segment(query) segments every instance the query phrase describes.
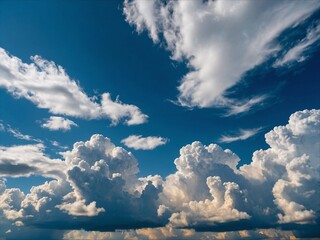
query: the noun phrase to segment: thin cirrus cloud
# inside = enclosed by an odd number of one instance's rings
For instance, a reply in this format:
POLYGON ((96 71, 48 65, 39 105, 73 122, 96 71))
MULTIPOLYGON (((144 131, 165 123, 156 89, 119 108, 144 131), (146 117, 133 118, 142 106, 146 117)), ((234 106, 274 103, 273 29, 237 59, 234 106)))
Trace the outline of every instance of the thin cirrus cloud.
MULTIPOLYGON (((216 144, 204 145, 200 142, 193 142, 181 148, 179 157, 174 160, 176 171, 163 179, 159 175, 143 177, 138 177, 138 163, 133 154, 120 147, 115 146, 109 139, 97 134, 92 136, 88 141, 75 142, 72 150, 62 153, 64 161, 51 159, 43 155, 43 145, 29 145, 0 148, 0 169, 2 177, 19 176, 28 176, 32 174, 38 174, 56 179, 32 188, 29 194, 24 194, 19 188, 7 188, 4 181, 0 181, 0 213, 3 217, 0 231, 2 235, 11 228, 11 237, 19 239, 31 231, 41 231, 46 228, 47 239, 52 233, 56 238, 58 229, 76 230, 81 229, 85 231, 65 232, 65 238, 81 234, 91 237, 90 231, 113 232, 118 229, 123 229, 122 233, 143 235, 143 233, 152 233, 151 228, 155 228, 153 233, 158 236, 160 230, 163 234, 175 233, 179 235, 190 234, 195 238, 194 231, 208 231, 215 232, 240 230, 234 233, 235 238, 251 229, 284 228, 291 231, 289 235, 304 237, 317 236, 318 230, 319 208, 317 191, 320 167, 319 158, 320 110, 303 110, 292 114, 286 126, 277 126, 265 135, 269 148, 265 150, 258 150, 253 153, 252 162, 239 167, 240 158, 229 149, 224 149, 216 144), (138 229, 134 233, 131 229, 138 229)), ((272 232, 265 231, 261 236, 274 236, 272 232)), ((251 232, 253 238, 258 238, 257 232, 251 232)), ((105 236, 116 237, 113 233, 105 236)))
POLYGON ((45 120, 41 127, 46 128, 52 131, 56 131, 60 130, 65 131, 71 130, 71 127, 76 126, 74 127, 78 127, 78 125, 74 122, 68 119, 62 117, 54 116, 50 116, 50 118, 45 120))
POLYGON ((273 66, 276 67, 284 66, 284 65, 296 62, 300 62, 305 61, 308 57, 308 56, 304 54, 304 51, 309 48, 314 44, 320 39, 320 22, 317 22, 317 23, 314 27, 310 27, 307 32, 307 36, 303 39, 297 44, 286 52, 284 56, 276 61, 273 66))
POLYGON ((127 146, 127 147, 132 148, 136 150, 150 150, 154 149, 159 146, 166 144, 168 140, 166 138, 153 136, 145 137, 140 136, 142 135, 132 135, 122 140, 121 142, 127 146))
POLYGON ((18 129, 11 127, 12 126, 6 123, 1 120, 0 121, 0 131, 6 132, 13 136, 14 138, 22 140, 38 142, 38 143, 42 143, 44 142, 40 139, 34 138, 33 136, 26 134, 21 133, 18 129))
POLYGON ((219 139, 218 141, 224 143, 230 143, 232 142, 245 140, 254 136, 260 132, 263 128, 261 126, 260 128, 246 129, 240 129, 237 134, 231 135, 222 135, 219 139))
POLYGON ((149 119, 147 115, 143 114, 137 106, 123 103, 120 100, 112 101, 109 93, 102 93, 102 100, 100 104, 93 100, 98 97, 89 97, 81 88, 78 83, 70 78, 62 67, 51 61, 46 60, 38 56, 31 57, 32 63, 28 64, 22 62, 19 58, 10 55, 2 48, 0 48, 0 88, 6 89, 10 94, 16 98, 24 98, 32 102, 39 108, 48 109, 50 113, 75 117, 85 119, 110 119, 113 124, 118 124, 120 120, 125 119, 125 124, 129 125, 133 125, 145 123, 149 119))
MULTIPOLYGON (((221 0, 213 1, 168 1, 152 0, 148 1, 138 0, 125 0, 123 11, 129 24, 134 26, 139 33, 145 30, 149 32, 150 38, 156 43, 163 42, 172 54, 172 59, 179 61, 186 60, 191 70, 182 78, 179 88, 178 103, 183 106, 192 107, 223 107, 233 115, 251 110, 253 105, 261 105, 268 93, 256 93, 251 97, 240 99, 228 97, 227 90, 236 85, 246 72, 265 62, 283 51, 284 47, 277 39, 284 31, 303 22, 320 7, 319 1, 270 1, 266 0, 258 1, 225 1, 221 0)), ((303 41, 286 50, 287 54, 273 66, 277 67, 287 62, 301 61, 301 57, 304 51, 312 46, 319 37, 318 27, 311 29, 303 41)))

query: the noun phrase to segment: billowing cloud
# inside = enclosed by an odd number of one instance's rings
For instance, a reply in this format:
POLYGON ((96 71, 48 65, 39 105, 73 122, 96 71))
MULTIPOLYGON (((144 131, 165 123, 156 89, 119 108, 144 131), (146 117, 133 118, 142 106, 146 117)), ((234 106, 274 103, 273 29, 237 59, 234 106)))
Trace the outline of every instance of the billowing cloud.
POLYGON ((6 189, 4 182, 0 182, 0 231, 3 236, 10 229, 11 236, 31 229, 69 229, 64 238, 82 238, 81 235, 107 238, 151 239, 162 238, 193 239, 199 237, 236 239, 240 237, 259 238, 283 236, 318 237, 317 227, 320 209, 318 197, 320 174, 320 140, 320 110, 304 110, 292 114, 287 125, 276 127, 264 136, 269 148, 254 152, 251 163, 239 167, 240 158, 230 150, 222 148, 215 144, 206 146, 199 142, 194 142, 181 148, 180 155, 174 162, 177 170, 163 179, 158 175, 138 178, 138 162, 131 153, 120 147, 115 146, 109 139, 97 134, 92 136, 89 141, 75 143, 72 150, 62 154, 65 161, 47 159, 39 150, 40 146, 30 146, 3 148, 0 156, 6 156, 0 163, 13 165, 26 164, 34 160, 27 155, 37 155, 38 162, 29 165, 30 168, 18 167, 11 171, 24 176, 20 169, 27 169, 56 179, 32 188, 29 194, 24 194, 18 189, 6 189), (55 166, 59 166, 61 177, 57 174, 48 173, 55 166), (287 233, 280 230, 261 230, 253 231, 249 229, 267 229, 272 228, 291 230, 287 233), (138 229, 133 231, 112 232, 117 229, 138 229), (215 232, 206 235, 197 235, 197 231, 215 232), (108 233, 96 233, 91 231, 103 231, 108 233), (79 229, 88 231, 72 231, 79 229))
POLYGON ((238 133, 239 134, 233 135, 222 135, 219 140, 219 142, 220 142, 228 143, 236 141, 245 140, 252 137, 257 134, 263 129, 261 128, 256 128, 252 129, 240 129, 238 133))
POLYGON ((191 239, 189 240, 198 239, 214 239, 212 240, 221 239, 235 240, 242 239, 296 239, 295 233, 291 231, 285 231, 277 229, 269 229, 247 230, 238 231, 220 232, 197 232, 191 229, 179 229, 173 228, 170 224, 165 227, 157 228, 147 228, 127 231, 109 232, 104 232, 77 230, 69 231, 64 234, 64 239, 75 239, 79 240, 94 239, 111 239, 109 240, 115 239, 119 240, 132 239, 154 240, 167 239, 191 239))
MULTIPOLYGON (((231 99, 226 91, 237 84, 246 72, 261 64, 284 50, 284 45, 278 41, 278 37, 286 30, 300 24, 320 7, 320 3, 316 1, 270 1, 266 0, 258 1, 225 1, 221 0, 213 1, 177 1, 171 0, 167 1, 153 0, 149 1, 137 0, 126 0, 123 9, 127 22, 135 27, 138 32, 147 31, 154 42, 163 42, 171 53, 174 60, 186 60, 191 71, 182 78, 179 88, 178 101, 181 105, 191 107, 228 107, 231 114, 250 110, 254 104, 261 104, 265 97, 265 93, 260 93, 245 99, 231 99)), ((291 49, 286 49, 287 53, 278 64, 279 66, 288 61, 300 61, 302 53, 306 48, 311 46, 320 36, 316 27, 308 33, 305 40, 291 49)))
POLYGON ((136 150, 141 150, 139 149, 146 150, 151 150, 159 146, 163 145, 167 143, 167 139, 166 139, 162 137, 148 136, 150 137, 143 137, 140 135, 132 135, 122 140, 121 142, 127 146, 127 147, 132 148, 136 150))
POLYGON ((50 116, 50 118, 45 120, 45 121, 41 126, 44 128, 46 128, 52 131, 56 131, 61 130, 66 131, 70 130, 72 126, 78 126, 76 123, 68 119, 62 117, 54 116, 50 116))
POLYGON ((70 78, 62 67, 51 61, 46 60, 38 56, 31 57, 32 64, 23 63, 19 58, 10 55, 2 48, 0 48, 0 87, 5 89, 16 98, 24 98, 32 102, 39 108, 47 109, 52 113, 86 119, 97 119, 106 118, 111 120, 113 124, 118 123, 121 119, 125 119, 125 124, 130 125, 140 124, 147 121, 148 116, 142 113, 140 109, 135 105, 123 104, 118 100, 112 101, 109 93, 102 94, 101 104, 96 102, 97 96, 89 97, 79 85, 80 84, 70 78))
MULTIPOLYGON (((93 135, 89 141, 75 143, 73 149, 62 154, 65 161, 49 159, 43 155, 41 146, 18 146, 5 149, 1 155, 8 159, 4 164, 8 162, 18 166, 20 162, 33 163, 29 168, 21 168, 25 171, 30 170, 34 174, 39 173, 44 176, 49 176, 55 179, 38 186, 34 186, 28 194, 22 194, 18 204, 13 206, 8 203, 7 210, 5 217, 7 223, 11 221, 11 231, 15 226, 12 221, 20 221, 25 225, 18 227, 27 230, 29 225, 46 228, 50 226, 59 229, 72 229, 80 227, 89 230, 113 231, 118 228, 128 229, 134 228, 163 226, 165 219, 157 216, 158 202, 158 195, 162 188, 162 180, 160 176, 150 176, 143 178, 138 178, 138 162, 131 153, 120 147, 116 147, 111 140, 100 135, 93 135), (57 169, 62 176, 58 174, 51 174, 50 169, 57 169), (32 165, 36 169, 31 169, 32 165), (31 161, 38 161, 37 163, 31 161)), ((24 172, 22 174, 17 168, 11 171, 11 175, 6 173, 0 176, 10 176, 14 175, 27 176, 24 172)), ((7 193, 11 189, 6 189, 7 193)))

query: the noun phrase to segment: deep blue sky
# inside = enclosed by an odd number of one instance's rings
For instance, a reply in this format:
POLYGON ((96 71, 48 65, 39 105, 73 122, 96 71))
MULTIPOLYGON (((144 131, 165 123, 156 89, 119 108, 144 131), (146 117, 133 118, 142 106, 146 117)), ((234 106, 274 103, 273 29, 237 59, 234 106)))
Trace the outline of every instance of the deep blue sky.
MULTIPOLYGON (((74 142, 88 140, 93 133, 100 133, 109 138, 118 146, 124 146, 120 141, 127 136, 134 134, 146 136, 160 136, 170 139, 167 144, 150 151, 131 150, 138 160, 141 175, 158 174, 165 176, 174 171, 174 159, 179 156, 179 148, 198 139, 205 144, 216 143, 221 135, 235 132, 240 128, 264 127, 263 131, 248 140, 229 143, 219 143, 224 148, 229 148, 241 158, 241 164, 250 162, 253 151, 262 148, 267 148, 263 135, 275 126, 285 125, 291 113, 300 110, 320 107, 320 89, 318 72, 320 52, 315 52, 310 59, 290 69, 278 69, 259 67, 249 73, 245 80, 254 83, 248 91, 252 91, 252 88, 269 91, 273 89, 275 96, 269 100, 264 108, 241 116, 231 117, 221 117, 221 111, 214 108, 192 110, 172 104, 169 100, 175 100, 180 79, 188 72, 187 63, 170 60, 170 53, 162 47, 153 43, 145 32, 139 35, 135 31, 125 20, 122 11, 121 1, 75 1, 44 1, 0 1, 0 46, 11 54, 20 58, 23 62, 30 63, 30 56, 39 55, 60 65, 65 69, 71 78, 77 80, 86 93, 91 96, 97 93, 110 92, 114 99, 118 94, 123 102, 137 105, 149 118, 148 123, 135 126, 127 126, 120 124, 116 126, 109 126, 110 122, 106 120, 95 120, 89 121, 72 118, 79 126, 68 132, 52 132, 40 127, 36 121, 52 115, 45 109, 38 109, 30 102, 24 99, 15 99, 4 90, 0 88, 0 119, 22 132, 44 140, 55 140, 71 148, 74 142)), ((25 190, 30 186, 43 181, 41 177, 32 177, 28 179, 9 179, 7 187, 18 186, 25 190)), ((0 145, 8 146, 27 142, 13 138, 7 133, 0 131, 0 145)), ((51 146, 47 146, 47 154, 54 157, 59 157, 51 146)))

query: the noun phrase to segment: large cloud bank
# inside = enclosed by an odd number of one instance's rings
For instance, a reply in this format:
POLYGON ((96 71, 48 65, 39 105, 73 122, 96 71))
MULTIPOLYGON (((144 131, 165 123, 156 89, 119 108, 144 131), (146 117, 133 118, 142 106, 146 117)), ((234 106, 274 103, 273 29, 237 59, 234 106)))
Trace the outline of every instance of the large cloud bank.
POLYGON ((227 115, 232 115, 247 111, 264 101, 268 96, 263 93, 256 93, 249 98, 240 99, 236 100, 227 96, 227 90, 237 84, 246 72, 276 56, 273 67, 285 66, 289 63, 300 62, 308 57, 305 51, 313 46, 319 39, 319 24, 311 24, 303 38, 296 42, 294 38, 287 38, 285 42, 281 42, 278 38, 285 30, 292 29, 302 23, 320 7, 319 1, 270 1, 266 0, 252 1, 226 1, 222 0, 208 1, 197 0, 193 1, 126 0, 123 9, 127 22, 135 27, 138 32, 147 31, 154 43, 163 43, 172 54, 172 60, 186 60, 190 70, 182 79, 179 88, 178 102, 183 106, 196 107, 227 107, 228 111, 227 115))
MULTIPOLYGON (((0 229, 1 235, 14 238, 20 237, 32 227, 32 231, 44 229, 95 230, 109 232, 118 229, 141 229, 136 231, 126 232, 127 236, 141 236, 148 231, 156 236, 187 237, 196 236, 193 230, 177 230, 182 228, 206 231, 237 231, 234 236, 246 235, 253 238, 258 237, 257 232, 246 231, 255 228, 278 228, 293 230, 289 233, 298 236, 317 236, 317 227, 319 220, 320 140, 320 110, 304 110, 291 115, 287 125, 276 127, 264 136, 270 148, 254 152, 251 164, 238 167, 240 158, 230 150, 225 150, 214 143, 206 146, 199 142, 194 142, 181 148, 180 156, 174 161, 177 171, 163 179, 159 175, 138 178, 138 162, 131 153, 120 147, 115 146, 111 140, 100 135, 93 135, 89 141, 75 143, 72 150, 63 153, 64 161, 50 159, 41 153, 41 145, 25 146, 30 156, 34 155, 40 158, 41 165, 32 173, 57 178, 42 185, 33 187, 28 195, 15 188, 6 188, 4 180, 0 184, 0 229), (50 172, 40 169, 49 169, 47 165, 51 165, 50 172)), ((3 177, 29 173, 19 173, 19 149, 1 147, 5 157, 0 159, 0 164, 11 164, 7 171, 1 173, 3 177)), ((75 231, 66 233, 65 238, 80 238, 79 234, 91 236, 88 232, 75 231)), ((34 157, 27 157, 22 164, 34 166, 34 157)), ((260 237, 273 235, 266 230, 260 237)), ((117 235, 105 234, 103 239, 117 235)), ((125 232, 116 233, 123 238, 125 232)))

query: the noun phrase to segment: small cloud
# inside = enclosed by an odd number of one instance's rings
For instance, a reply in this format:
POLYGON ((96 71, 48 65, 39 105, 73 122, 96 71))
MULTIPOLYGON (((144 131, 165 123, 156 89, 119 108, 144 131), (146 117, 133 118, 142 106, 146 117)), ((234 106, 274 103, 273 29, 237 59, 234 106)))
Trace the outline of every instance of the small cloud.
POLYGON ((224 115, 226 117, 233 116, 241 114, 246 113, 260 106, 261 107, 264 103, 264 101, 269 97, 266 95, 259 95, 261 96, 257 96, 250 98, 252 99, 241 100, 243 101, 237 100, 237 101, 230 99, 226 99, 222 100, 225 102, 221 105, 226 108, 228 109, 224 115))
POLYGON ((53 146, 61 149, 68 149, 68 147, 67 146, 63 146, 57 141, 50 141, 53 146))
POLYGON ((166 144, 168 140, 164 138, 160 137, 151 136, 147 137, 143 137, 140 135, 132 135, 122 140, 121 142, 127 146, 127 147, 132 148, 136 150, 150 150, 154 149, 159 146, 166 144))
POLYGON ((42 124, 41 127, 49 129, 51 131, 57 131, 61 130, 63 131, 67 131, 71 130, 71 127, 74 126, 78 127, 78 125, 74 122, 66 118, 56 116, 52 116, 48 119, 46 119, 45 123, 42 124))
POLYGON ((222 135, 220 139, 219 138, 219 142, 228 143, 232 142, 237 141, 245 140, 252 137, 260 132, 263 128, 261 126, 260 128, 248 129, 240 129, 238 133, 234 135, 222 135))

